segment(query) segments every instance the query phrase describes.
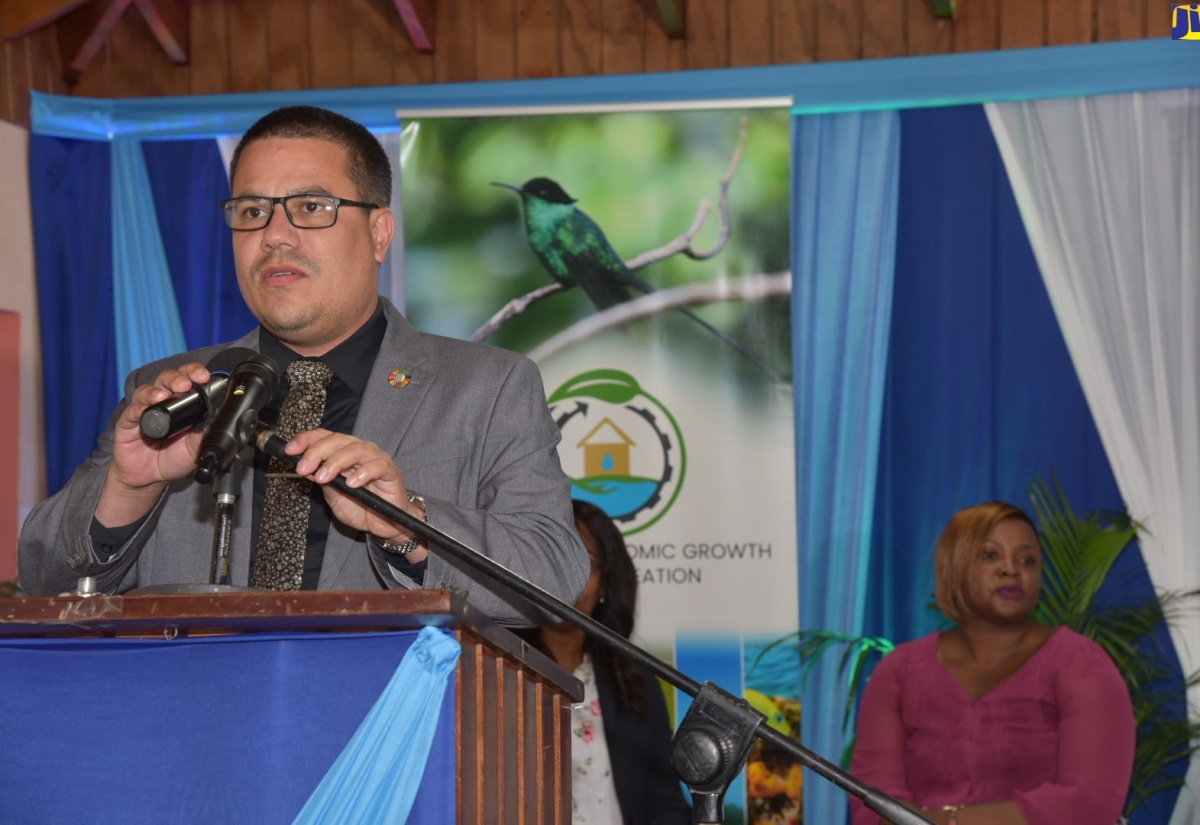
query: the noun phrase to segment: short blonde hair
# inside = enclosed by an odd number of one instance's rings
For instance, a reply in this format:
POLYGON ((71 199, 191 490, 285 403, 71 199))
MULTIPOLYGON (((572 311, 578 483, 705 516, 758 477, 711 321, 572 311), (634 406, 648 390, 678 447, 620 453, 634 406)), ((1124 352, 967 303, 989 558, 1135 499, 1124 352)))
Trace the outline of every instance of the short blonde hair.
POLYGON ((1037 534, 1036 526, 1025 511, 1012 504, 994 501, 977 504, 960 510, 953 515, 937 543, 935 561, 935 598, 940 611, 953 621, 960 622, 965 609, 963 594, 968 570, 973 560, 977 558, 982 545, 996 525, 1011 518, 1023 521, 1037 534))

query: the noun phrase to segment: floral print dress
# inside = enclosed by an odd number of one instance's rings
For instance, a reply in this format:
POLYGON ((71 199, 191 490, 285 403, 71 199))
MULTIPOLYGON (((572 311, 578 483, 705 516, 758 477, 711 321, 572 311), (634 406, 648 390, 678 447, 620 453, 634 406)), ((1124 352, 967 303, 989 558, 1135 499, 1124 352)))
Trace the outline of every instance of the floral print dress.
POLYGON ((596 683, 594 667, 589 655, 585 654, 584 659, 573 674, 584 684, 584 701, 580 704, 572 706, 572 800, 574 825, 622 825, 622 817, 612 776, 609 753, 603 723, 603 714, 596 683))

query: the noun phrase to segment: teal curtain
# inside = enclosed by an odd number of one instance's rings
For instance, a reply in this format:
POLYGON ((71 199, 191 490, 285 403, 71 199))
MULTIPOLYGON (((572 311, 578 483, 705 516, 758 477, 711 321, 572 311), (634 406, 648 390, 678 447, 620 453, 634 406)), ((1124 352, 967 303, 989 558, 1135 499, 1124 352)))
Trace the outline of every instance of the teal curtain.
MULTIPOLYGON (((895 111, 799 116, 793 119, 793 326, 800 628, 862 633, 875 499, 881 424, 892 304, 899 173, 899 118, 895 111)), ((841 727, 846 682, 838 673, 838 656, 824 656, 801 686, 804 745, 832 762, 839 761, 845 738, 841 727)), ((805 822, 842 822, 846 809, 845 792, 808 770, 805 777, 805 822)))
POLYGON ((155 209, 155 204, 139 138, 117 137, 111 143, 113 292, 117 372, 119 381, 140 365, 187 350, 155 209))
POLYGON ((357 823, 405 823, 413 804, 430 751, 448 681, 460 656, 461 646, 447 632, 428 627, 423 629, 400 663, 395 674, 346 747, 297 816, 293 825, 353 825, 357 823))

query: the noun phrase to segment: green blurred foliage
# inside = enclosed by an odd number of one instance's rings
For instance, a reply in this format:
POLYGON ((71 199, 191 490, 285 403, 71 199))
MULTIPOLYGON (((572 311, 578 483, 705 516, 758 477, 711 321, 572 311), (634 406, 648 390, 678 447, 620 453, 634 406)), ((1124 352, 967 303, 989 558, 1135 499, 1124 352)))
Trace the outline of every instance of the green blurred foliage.
MULTIPOLYGON (((688 229, 702 200, 710 203, 713 211, 693 245, 706 252, 717 238, 719 183, 733 158, 743 118, 748 122, 744 153, 729 190, 733 236, 716 258, 696 262, 680 254, 638 270, 638 276, 659 288, 726 277, 785 272, 789 269, 790 124, 787 110, 728 110, 720 111, 436 119, 406 123, 402 143, 403 214, 408 315, 426 331, 467 338, 506 303, 550 282, 526 242, 519 195, 491 184, 497 181, 519 185, 539 175, 555 179, 602 228, 616 251, 626 260, 664 245, 688 229)), ((732 302, 698 309, 711 322, 759 348, 781 365, 789 363, 790 303, 784 298, 754 303, 732 302)), ((490 343, 525 352, 594 310, 580 290, 573 289, 541 301, 493 335, 490 343)))

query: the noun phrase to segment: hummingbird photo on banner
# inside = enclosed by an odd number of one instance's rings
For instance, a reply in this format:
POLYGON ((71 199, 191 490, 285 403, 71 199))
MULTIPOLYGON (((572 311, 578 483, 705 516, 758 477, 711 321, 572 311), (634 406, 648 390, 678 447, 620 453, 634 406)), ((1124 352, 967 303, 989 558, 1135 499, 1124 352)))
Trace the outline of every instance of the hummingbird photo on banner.
MULTIPOLYGON (((630 300, 632 289, 644 294, 655 292, 655 288, 635 275, 616 252, 597 223, 574 205, 576 201, 555 181, 545 177, 536 177, 519 186, 500 182, 492 184, 515 191, 521 198, 527 239, 535 255, 552 278, 564 288, 579 285, 597 310, 602 311, 630 300)), ((775 380, 785 382, 789 380, 754 351, 729 336, 686 308, 675 308, 752 362, 775 380)))

